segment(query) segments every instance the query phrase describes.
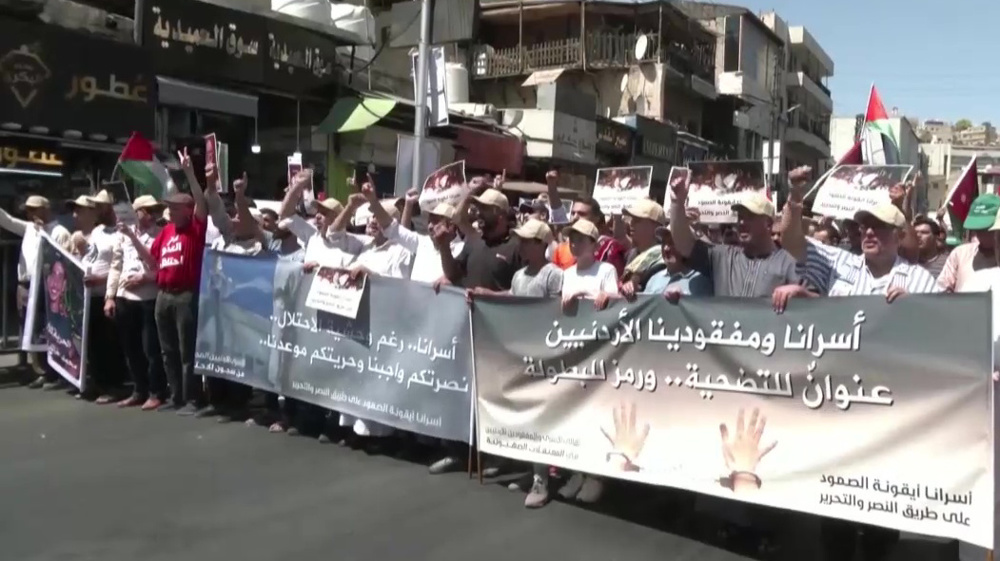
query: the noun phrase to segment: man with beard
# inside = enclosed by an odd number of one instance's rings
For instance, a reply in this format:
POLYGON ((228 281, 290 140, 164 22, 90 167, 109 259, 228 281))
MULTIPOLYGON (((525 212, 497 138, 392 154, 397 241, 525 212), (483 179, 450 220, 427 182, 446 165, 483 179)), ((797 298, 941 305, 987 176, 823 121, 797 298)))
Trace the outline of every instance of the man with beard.
MULTIPOLYGON (((716 296, 724 296, 752 298, 770 296, 778 286, 799 283, 795 258, 787 252, 777 247, 772 238, 771 231, 775 215, 774 205, 759 192, 748 192, 742 202, 731 207, 737 214, 738 245, 712 245, 696 238, 688 221, 683 202, 687 200, 687 187, 682 182, 671 186, 674 194, 669 225, 675 248, 681 257, 687 260, 693 269, 712 279, 716 296)), ((800 168, 790 173, 790 180, 809 172, 808 168, 800 168)))
MULTIPOLYGON (((439 225, 432 236, 440 254, 444 276, 435 283, 436 289, 445 284, 451 284, 467 290, 481 288, 493 292, 509 291, 514 273, 522 267, 518 240, 511 236, 512 218, 508 199, 501 191, 491 188, 477 194, 478 190, 470 189, 465 193, 454 214, 454 222, 462 232, 472 231, 468 214, 470 205, 474 203, 478 210, 480 235, 471 235, 466 238, 465 246, 456 258, 450 251, 450 237, 444 225, 439 225)), ((461 468, 465 444, 448 443, 448 455, 430 466, 430 474, 440 474, 461 468)))

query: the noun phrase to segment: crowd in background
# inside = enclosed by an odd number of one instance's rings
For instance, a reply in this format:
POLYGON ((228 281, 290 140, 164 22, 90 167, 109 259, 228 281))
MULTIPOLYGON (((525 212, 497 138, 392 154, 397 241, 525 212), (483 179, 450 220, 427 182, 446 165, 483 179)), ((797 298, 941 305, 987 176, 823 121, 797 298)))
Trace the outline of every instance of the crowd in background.
MULTIPOLYGON (((700 224, 696 210, 685 207, 689 188, 682 180, 669 186, 674 203, 665 208, 652 199, 637 200, 619 216, 606 216, 595 199, 581 198, 566 208, 560 195, 558 171, 546 174, 547 193, 528 204, 516 205, 499 178, 475 177, 458 203, 419 209, 417 189, 398 199, 379 200, 371 181, 360 181, 345 202, 330 198, 305 206, 300 203, 313 182, 308 168, 293 177, 278 210, 258 209, 246 193, 248 179, 245 175, 232 183, 232 197, 222 197, 218 185, 201 186, 186 152, 178 155, 190 192, 174 192, 160 200, 145 195, 131 202, 136 224, 118 221, 107 190, 70 202, 75 224, 72 232, 55 222, 49 201, 36 195, 26 199, 23 220, 0 210, 0 227, 24 237, 18 271, 20 309, 25 311, 41 230, 85 264, 92 294, 86 391, 76 397, 94 402, 265 427, 271 432, 301 435, 377 453, 428 458, 431 474, 463 469, 468 451, 465 444, 434 442, 364 419, 338 413, 222 379, 199 377, 194 371, 200 277, 205 248, 240 255, 274 254, 300 263, 308 273, 321 267, 342 270, 347 276, 376 275, 461 287, 471 300, 485 294, 560 298, 565 308, 584 304, 602 308, 615 299, 633 299, 639 294, 661 295, 672 302, 691 297, 769 298, 779 314, 796 299, 879 294, 891 302, 907 294, 989 289, 999 270, 995 250, 1000 198, 992 194, 979 196, 963 226, 972 240, 955 247, 948 243, 940 216, 910 216, 912 184, 892 186, 889 202, 861 210, 848 221, 808 217, 803 194, 814 178, 808 167, 789 172, 790 198, 780 214, 765 195, 750 191, 735 210, 736 224, 721 226, 700 224), (352 218, 365 206, 372 217, 361 227, 352 226, 352 218)), ((511 488, 525 491, 525 507, 539 508, 554 498, 593 504, 606 492, 601 478, 536 465, 511 488)), ((898 532, 833 520, 822 521, 826 559, 851 559, 859 546, 868 560, 882 558, 898 538, 898 532)), ((766 509, 726 503, 715 513, 725 521, 728 534, 765 548, 779 515, 757 516, 766 509)), ((56 390, 66 386, 53 371, 46 369, 30 387, 56 390)), ((693 513, 705 502, 681 491, 658 489, 682 497, 693 513)), ((516 467, 491 459, 486 476, 516 467)))

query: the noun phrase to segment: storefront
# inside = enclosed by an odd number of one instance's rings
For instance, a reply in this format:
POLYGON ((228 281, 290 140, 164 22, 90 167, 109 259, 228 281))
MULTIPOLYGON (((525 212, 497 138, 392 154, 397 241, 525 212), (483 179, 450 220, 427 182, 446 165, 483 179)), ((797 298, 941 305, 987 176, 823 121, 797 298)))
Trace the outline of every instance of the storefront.
POLYGON ((671 167, 677 165, 677 130, 674 126, 638 115, 623 116, 615 120, 630 127, 635 131, 635 146, 631 165, 653 167, 653 183, 663 183, 667 180, 671 167))
POLYGON ((626 125, 604 117, 598 117, 596 121, 596 135, 597 139, 595 150, 599 167, 619 167, 629 165, 633 155, 635 134, 632 128, 626 125))
POLYGON ((144 48, 151 54, 160 91, 157 115, 157 142, 168 151, 187 145, 195 154, 196 164, 201 157, 204 135, 212 133, 229 146, 228 170, 233 175, 246 171, 253 180, 248 188, 253 197, 277 198, 286 184, 287 157, 296 152, 302 153, 304 163, 315 168, 316 190, 324 190, 331 150, 331 138, 313 131, 328 111, 330 99, 336 99, 338 88, 335 66, 337 47, 345 44, 336 38, 280 20, 192 0, 173 0, 156 4, 145 2, 142 20, 144 48))

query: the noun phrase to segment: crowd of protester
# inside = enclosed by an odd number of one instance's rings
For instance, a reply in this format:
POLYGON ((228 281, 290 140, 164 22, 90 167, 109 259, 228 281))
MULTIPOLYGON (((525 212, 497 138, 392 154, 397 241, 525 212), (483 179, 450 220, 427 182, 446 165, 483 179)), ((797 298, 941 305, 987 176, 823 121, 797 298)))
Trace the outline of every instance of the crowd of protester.
MULTIPOLYGON (((41 230, 87 265, 92 298, 90 328, 86 391, 76 397, 93 402, 266 427, 270 432, 304 436, 379 453, 398 455, 431 454, 430 473, 437 474, 465 468, 468 446, 427 440, 375 423, 267 393, 256 398, 251 388, 228 380, 196 376, 194 365, 200 278, 205 247, 240 255, 272 254, 301 263, 307 273, 321 267, 461 287, 470 300, 485 294, 560 298, 566 308, 586 301, 600 309, 615 299, 633 299, 639 294, 661 295, 673 302, 690 297, 770 298, 778 314, 798 298, 879 294, 891 302, 907 294, 988 289, 976 274, 998 267, 995 237, 1000 196, 980 195, 963 225, 972 241, 953 247, 947 242, 941 216, 910 216, 912 184, 892 187, 891 202, 859 211, 850 221, 808 217, 802 195, 813 179, 808 167, 789 172, 789 198, 780 215, 765 196, 751 193, 735 208, 737 223, 721 228, 700 224, 697 212, 685 207, 688 186, 681 181, 671 185, 673 203, 667 209, 651 199, 637 200, 619 216, 607 217, 594 199, 583 198, 564 208, 556 170, 546 174, 547 192, 531 204, 513 205, 500 180, 474 177, 459 204, 420 209, 416 189, 397 200, 380 200, 370 182, 362 182, 344 202, 328 198, 303 208, 303 193, 313 185, 308 168, 293 177, 278 211, 256 209, 248 195, 246 175, 233 182, 231 200, 224 200, 217 186, 201 187, 186 152, 178 155, 191 193, 175 192, 160 201, 147 195, 134 199, 135 225, 118 223, 107 191, 73 200, 74 232, 55 223, 49 201, 34 195, 24 203, 25 220, 0 211, 0 227, 24 237, 18 271, 20 308, 24 312, 41 230), (367 204, 371 216, 361 233, 351 226, 353 216, 367 204)), ((554 499, 596 503, 606 491, 600 478, 536 464, 525 479, 511 484, 511 489, 525 492, 524 506, 537 509, 554 499)), ((868 559, 878 559, 898 540, 899 532, 834 520, 822 520, 826 559, 851 559, 859 546, 868 559)), ((659 490, 687 497, 691 510, 716 510, 731 532, 763 545, 785 513, 756 516, 766 509, 698 498, 675 490, 659 490)), ((47 369, 30 387, 49 389, 64 388, 58 376, 47 369)), ((512 467, 496 460, 487 464, 486 476, 512 467)))

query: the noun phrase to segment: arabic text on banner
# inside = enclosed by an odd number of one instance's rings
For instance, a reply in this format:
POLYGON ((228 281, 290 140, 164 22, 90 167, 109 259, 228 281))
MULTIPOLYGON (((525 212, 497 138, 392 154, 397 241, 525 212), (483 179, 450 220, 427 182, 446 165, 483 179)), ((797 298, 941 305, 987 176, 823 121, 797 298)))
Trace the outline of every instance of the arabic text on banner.
POLYGON ((469 442, 472 407, 472 353, 468 306, 463 291, 445 288, 438 294, 429 286, 404 280, 373 277, 367 281, 371 297, 364 299, 355 320, 306 307, 305 303, 314 275, 304 274, 301 263, 268 257, 249 257, 206 251, 203 267, 195 370, 198 374, 223 378, 408 431, 449 440, 469 442), (426 313, 432 303, 433 314, 426 313))
POLYGON ((832 170, 818 187, 813 209, 816 214, 842 219, 853 219, 857 211, 869 209, 877 205, 890 202, 889 189, 895 185, 903 183, 907 180, 913 170, 913 166, 903 165, 841 165, 832 170))
POLYGON ((880 296, 795 301, 783 315, 775 314, 765 299, 697 299, 673 305, 658 297, 641 297, 636 303, 616 303, 601 313, 582 303, 574 315, 564 315, 557 300, 477 299, 474 310, 478 440, 482 452, 616 478, 675 487, 727 498, 992 546, 994 509, 990 294, 910 296, 889 304, 880 296), (930 317, 962 323, 964 330, 944 333, 930 317))
POLYGON ((736 213, 732 210, 732 206, 740 203, 752 192, 766 193, 763 161, 747 161, 714 161, 692 162, 688 164, 689 174, 687 206, 697 208, 700 214, 700 221, 704 223, 736 223, 736 213))
POLYGON ((90 292, 84 282, 85 270, 83 265, 63 249, 43 232, 39 251, 39 259, 41 263, 41 274, 34 277, 43 283, 37 288, 45 306, 45 333, 47 344, 47 362, 57 372, 82 392, 86 379, 87 332, 90 309, 90 292))
POLYGON ((618 215, 636 201, 649 197, 653 166, 636 166, 632 167, 602 168, 596 172, 593 198, 597 201, 604 213, 610 215, 618 215))

